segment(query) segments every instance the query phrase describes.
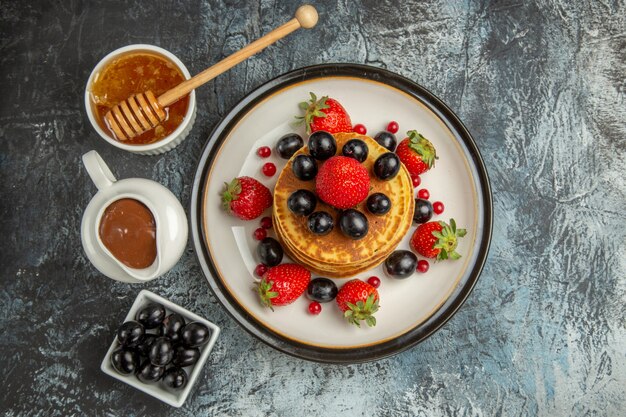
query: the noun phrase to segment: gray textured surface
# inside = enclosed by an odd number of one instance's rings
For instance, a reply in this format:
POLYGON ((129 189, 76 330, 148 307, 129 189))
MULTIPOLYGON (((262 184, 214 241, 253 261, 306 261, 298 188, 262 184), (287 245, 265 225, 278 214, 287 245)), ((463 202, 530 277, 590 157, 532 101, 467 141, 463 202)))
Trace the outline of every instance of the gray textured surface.
POLYGON ((317 1, 323 23, 313 31, 298 34, 242 64, 198 92, 199 116, 191 136, 176 150, 161 157, 132 156, 106 144, 92 131, 82 108, 82 94, 89 72, 102 56, 121 45, 142 42, 156 44, 174 52, 195 73, 284 21, 295 8, 296 2, 233 0, 123 3, 92 1, 27 2, 8 0, 0 2, 0 70, 3 94, 0 109, 1 238, 0 337, 2 380, 0 412, 6 415, 337 415, 344 412, 384 416, 427 415, 623 415, 626 404, 626 264, 624 260, 626 213, 626 8, 623 1, 570 2, 565 0, 516 2, 317 1), (174 271, 149 285, 133 286, 114 282, 94 271, 81 250, 79 232, 81 214, 95 190, 80 163, 80 154, 96 148, 119 177, 148 177, 167 185, 188 207, 195 164, 210 129, 245 93, 272 77, 301 66, 334 61, 364 63, 385 67, 423 84, 450 105, 473 133, 489 169, 494 193, 495 224, 492 248, 483 276, 464 307, 442 330, 414 349, 383 361, 355 366, 318 365, 282 355, 243 332, 212 298, 190 247, 174 271), (150 289, 217 322, 225 330, 194 391, 183 408, 177 411, 99 372, 99 365, 115 330, 141 288, 150 289))

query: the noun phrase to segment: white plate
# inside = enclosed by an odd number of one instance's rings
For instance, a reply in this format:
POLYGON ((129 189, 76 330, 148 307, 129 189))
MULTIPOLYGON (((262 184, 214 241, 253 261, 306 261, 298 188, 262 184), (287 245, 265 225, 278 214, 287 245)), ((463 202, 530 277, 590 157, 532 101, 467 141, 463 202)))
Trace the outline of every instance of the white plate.
MULTIPOLYGON (((256 90, 238 104, 213 132, 205 149, 197 171, 192 200, 192 230, 199 260, 214 292, 229 311, 246 329, 278 349, 308 359, 333 362, 354 362, 380 358, 414 345, 442 325, 464 301, 477 279, 487 254, 491 232, 491 198, 487 176, 478 151, 468 132, 449 109, 429 92, 402 77, 377 68, 345 64, 309 67, 281 76, 256 90), (296 131, 307 141, 303 128, 294 129, 292 122, 299 112, 298 103, 309 98, 309 92, 333 97, 344 105, 354 124, 363 123, 372 137, 392 120, 399 122, 398 142, 405 137, 406 131, 415 129, 433 142, 439 157, 433 169, 422 176, 421 187, 430 190, 430 201, 443 201, 446 210, 433 220, 455 219, 458 226, 467 229, 467 236, 461 240, 457 251, 464 256, 458 261, 432 262, 429 272, 401 280, 386 278, 380 266, 356 277, 366 280, 371 274, 381 277, 380 310, 376 313, 377 325, 373 328, 352 326, 345 321, 334 302, 325 304, 319 317, 310 315, 307 310, 309 301, 304 296, 289 306, 276 308, 274 312, 262 307, 254 290, 257 242, 253 238, 253 231, 260 226, 258 220, 245 222, 228 215, 221 209, 219 196, 225 182, 243 175, 257 178, 272 190, 278 175, 268 179, 261 172, 262 164, 273 161, 280 172, 286 161, 274 154, 268 159, 262 159, 254 153, 261 146, 273 147, 283 134, 296 131)), ((413 226, 397 248, 407 249, 413 226)), ((337 279, 340 287, 346 280, 337 279)))

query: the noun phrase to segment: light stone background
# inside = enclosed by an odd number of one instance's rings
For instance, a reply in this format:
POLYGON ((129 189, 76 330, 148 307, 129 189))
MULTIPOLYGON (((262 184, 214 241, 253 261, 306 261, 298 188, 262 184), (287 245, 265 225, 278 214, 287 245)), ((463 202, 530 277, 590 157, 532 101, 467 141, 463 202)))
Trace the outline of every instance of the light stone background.
POLYGON ((176 53, 194 74, 288 19, 299 2, 226 0, 134 2, 104 1, 33 1, 3 0, 0 4, 0 150, 1 204, 0 367, 2 374, 0 413, 8 416, 125 415, 175 416, 195 415, 296 416, 301 415, 448 416, 616 416, 626 414, 626 264, 624 260, 626 215, 626 5, 620 1, 316 1, 322 20, 318 28, 289 37, 228 72, 198 92, 198 118, 190 137, 176 150, 160 157, 134 156, 107 145, 91 129, 82 106, 84 85, 93 66, 109 51, 130 43, 152 43, 176 53), (378 362, 349 366, 320 365, 285 356, 248 335, 230 318, 212 296, 190 246, 175 269, 162 278, 146 285, 127 285, 104 278, 89 263, 81 248, 79 234, 80 217, 95 189, 79 161, 82 153, 96 148, 118 177, 147 177, 168 186, 188 209, 195 166, 210 129, 250 90, 284 72, 309 64, 352 61, 386 68, 421 83, 449 104, 472 132, 483 154, 492 182, 495 211, 493 240, 487 264, 477 287, 456 316, 438 333, 409 351, 378 362), (118 326, 141 288, 149 289, 221 324, 224 331, 194 391, 182 409, 174 409, 101 373, 98 366, 118 326))

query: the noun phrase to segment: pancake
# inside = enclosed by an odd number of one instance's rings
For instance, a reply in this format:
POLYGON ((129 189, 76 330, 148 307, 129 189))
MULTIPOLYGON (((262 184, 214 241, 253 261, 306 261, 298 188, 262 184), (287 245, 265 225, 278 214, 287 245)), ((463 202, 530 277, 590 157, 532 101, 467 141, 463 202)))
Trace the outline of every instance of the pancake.
POLYGON ((314 271, 330 277, 342 278, 355 275, 378 265, 394 250, 411 225, 414 207, 413 189, 408 172, 403 164, 397 176, 388 181, 379 180, 374 175, 372 170, 375 159, 388 151, 369 137, 353 133, 340 133, 335 135, 339 155, 345 142, 354 138, 362 139, 369 148, 368 159, 362 163, 370 174, 370 193, 382 192, 390 198, 392 205, 391 209, 387 214, 380 216, 369 213, 363 200, 356 208, 368 218, 369 230, 366 236, 359 240, 353 240, 343 235, 336 222, 340 211, 319 200, 315 210, 329 212, 335 218, 335 228, 326 236, 315 235, 308 230, 306 217, 294 215, 287 207, 287 199, 295 190, 304 189, 315 192, 315 181, 302 181, 295 177, 292 170, 293 159, 298 155, 307 153, 308 149, 304 147, 294 154, 280 174, 274 190, 273 219, 277 235, 288 255, 314 271))
MULTIPOLYGON (((335 263, 308 257, 304 254, 299 252, 297 248, 293 244, 283 237, 283 232, 278 221, 274 218, 274 224, 279 224, 276 228, 276 233, 283 242, 283 247, 296 256, 300 260, 309 265, 322 269, 332 271, 343 271, 345 272, 359 268, 364 265, 377 264, 395 249, 397 241, 402 239, 408 230, 411 224, 407 222, 402 228, 399 228, 397 234, 389 240, 387 245, 380 250, 372 257, 361 262, 357 262, 349 264, 339 264, 335 263)), ((313 235, 317 239, 323 239, 323 236, 313 235)), ((323 240, 320 245, 324 244, 323 240)))

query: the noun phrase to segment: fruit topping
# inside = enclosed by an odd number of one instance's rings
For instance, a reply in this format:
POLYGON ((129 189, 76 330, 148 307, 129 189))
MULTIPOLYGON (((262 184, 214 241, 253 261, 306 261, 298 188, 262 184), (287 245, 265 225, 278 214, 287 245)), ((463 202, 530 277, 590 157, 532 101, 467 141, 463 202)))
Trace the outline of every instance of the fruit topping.
POLYGON ((429 191, 426 189, 419 189, 417 193, 418 198, 428 200, 430 196, 429 191))
POLYGON ((397 133, 399 129, 399 124, 396 122, 395 121, 391 121, 388 125, 387 127, 387 131, 393 134, 397 133))
POLYGON ((353 209, 347 209, 340 213, 339 220, 339 225, 343 234, 352 239, 358 240, 366 236, 369 229, 369 224, 365 215, 357 210, 353 209))
POLYGON ((316 301, 314 301, 309 304, 308 309, 309 313, 313 315, 317 315, 321 313, 322 309, 322 307, 320 303, 316 301))
POLYGON ((194 348, 186 347, 182 345, 177 345, 174 350, 174 357, 172 361, 173 364, 180 367, 184 367, 189 366, 195 364, 199 360, 200 356, 200 351, 198 348, 194 348))
POLYGON ((322 161, 326 160, 335 155, 337 150, 337 145, 334 136, 327 131, 320 130, 311 134, 308 140, 308 150, 310 155, 317 160, 322 161))
POLYGON ((421 180, 420 176, 412 176, 411 178, 413 187, 415 188, 419 186, 421 184, 421 180))
POLYGON ((152 364, 149 360, 145 360, 139 368, 137 372, 137 377, 140 381, 148 384, 157 382, 163 375, 165 371, 165 366, 156 366, 152 364))
POLYGON ((309 271, 297 264, 282 264, 269 269, 258 284, 257 290, 262 304, 267 307, 273 310, 273 306, 284 306, 292 303, 303 294, 309 284, 311 275, 309 271))
POLYGON ((366 127, 362 124, 355 124, 353 128, 354 132, 359 134, 364 135, 368 132, 367 131, 366 127))
POLYGON ((191 322, 184 326, 181 332, 181 340, 184 346, 190 348, 196 348, 202 346, 208 342, 210 337, 210 332, 208 328, 203 324, 199 322, 191 322))
POLYGON ((111 363, 118 373, 126 375, 131 374, 135 372, 139 365, 139 356, 135 350, 125 347, 120 347, 112 352, 111 357, 111 363))
POLYGON ((454 260, 458 259, 462 256, 455 251, 458 244, 458 238, 462 237, 466 235, 466 229, 457 229, 455 220, 451 218, 449 224, 442 221, 434 222, 429 222, 418 226, 413 235, 410 242, 411 247, 414 251, 427 258, 436 258, 436 260, 444 260, 449 258, 454 260))
POLYGON ((180 314, 176 313, 170 313, 164 320, 159 332, 160 336, 168 337, 172 343, 176 343, 180 340, 181 330, 185 324, 185 320, 180 314))
POLYGON ((381 283, 380 279, 376 276, 372 276, 368 278, 367 283, 368 283, 375 288, 379 288, 379 287, 381 283))
POLYGON ((319 211, 311 214, 308 218, 307 224, 310 231, 315 234, 320 235, 325 235, 331 232, 332 228, 333 230, 334 222, 332 216, 328 213, 323 211, 319 211))
POLYGON ((265 265, 263 264, 259 264, 255 267, 255 271, 254 272, 256 276, 261 277, 262 277, 269 268, 265 265))
POLYGON ((257 155, 262 158, 266 158, 270 156, 271 155, 271 151, 270 147, 266 146, 262 146, 257 149, 257 155))
POLYGON ((391 208, 391 202, 389 198, 385 194, 381 193, 374 193, 369 196, 366 203, 367 208, 370 213, 377 215, 383 215, 387 213, 391 208))
POLYGON ((370 180, 366 168, 354 159, 343 156, 334 156, 322 164, 316 179, 316 191, 321 200, 334 207, 341 209, 346 209, 355 206, 366 198, 369 192, 370 184, 370 180))
POLYGON ((323 130, 330 133, 347 132, 353 132, 352 125, 349 115, 340 103, 334 99, 327 96, 323 96, 318 100, 315 94, 310 92, 311 99, 307 102, 300 102, 299 107, 306 112, 303 116, 295 116, 301 123, 305 123, 307 133, 323 130))
POLYGON ((419 260, 417 264, 417 269, 416 267, 417 272, 424 273, 426 273, 429 269, 429 262, 426 260, 419 260))
POLYGON ((263 217, 260 222, 260 226, 265 229, 268 229, 272 228, 272 218, 270 217, 263 217))
POLYGON ((253 178, 245 176, 233 179, 230 183, 225 183, 225 188, 221 195, 223 208, 231 214, 243 220, 250 220, 259 217, 263 211, 272 205, 272 196, 268 188, 253 178))
POLYGON ((137 345, 140 341, 145 332, 144 326, 138 322, 133 320, 125 322, 121 325, 117 332, 117 338, 120 344, 124 346, 133 347, 137 345))
POLYGON ((397 250, 388 256, 384 263, 384 271, 389 277, 396 278, 406 278, 410 276, 415 272, 417 264, 417 258, 415 254, 407 250, 397 250))
POLYGON ((171 362, 174 355, 174 351, 171 339, 167 337, 159 337, 154 340, 151 346, 148 353, 148 357, 151 363, 156 366, 164 366, 171 362))
POLYGON ((369 152, 367 144, 363 141, 359 139, 351 139, 345 143, 342 149, 342 153, 344 156, 352 158, 356 160, 361 163, 366 160, 369 152))
POLYGON ((171 389, 176 390, 182 389, 186 386, 188 379, 187 373, 184 369, 176 367, 169 368, 171 369, 166 370, 163 376, 163 382, 165 386, 171 389))
POLYGON ((301 136, 292 132, 281 137, 277 142, 276 149, 280 157, 284 159, 290 159, 298 150, 304 146, 304 142, 301 136))
POLYGON ((442 214, 444 210, 444 206, 442 202, 437 201, 433 203, 433 209, 434 213, 438 215, 442 214))
POLYGON ((383 154, 377 158, 374 164, 374 172, 377 177, 382 180, 389 180, 395 177, 398 173, 400 169, 400 161, 395 153, 389 152, 383 154))
POLYGON ((300 215, 307 216, 313 212, 317 204, 317 198, 314 193, 308 190, 301 189, 292 193, 289 197, 287 203, 289 210, 296 215, 300 215))
POLYGON ((419 224, 425 223, 429 221, 432 217, 433 213, 433 207, 429 201, 418 197, 415 201, 415 208, 413 216, 413 222, 419 224))
POLYGON ((166 315, 166 311, 163 305, 156 303, 149 303, 137 313, 136 320, 143 325, 145 329, 151 329, 159 327, 163 321, 166 315))
POLYGON ((267 237, 267 233, 266 229, 262 228, 256 228, 253 234, 254 238, 254 239, 259 241, 264 239, 267 237))
POLYGON ((308 155, 298 155, 293 159, 292 169, 295 176, 299 179, 303 181, 307 181, 315 178, 318 172, 317 164, 314 158, 308 155))
POLYGON ((431 142, 414 130, 407 132, 408 137, 401 141, 396 151, 398 156, 409 172, 412 177, 419 175, 427 171, 434 166, 435 159, 438 159, 435 149, 431 142))
POLYGON ((361 321, 365 321, 368 326, 372 327, 376 325, 376 320, 373 314, 379 309, 379 296, 377 290, 372 285, 357 279, 346 282, 338 293, 336 299, 339 308, 343 313, 348 322, 360 327, 361 321))
POLYGON ((268 162, 264 164, 262 168, 262 172, 265 176, 270 177, 271 177, 275 174, 277 169, 276 168, 275 164, 271 162, 268 162))
POLYGON ((332 280, 327 278, 319 277, 311 280, 307 287, 306 295, 308 299, 322 303, 330 302, 337 296, 338 290, 337 286, 332 280))
POLYGON ((267 237, 261 241, 257 247, 257 254, 261 263, 270 267, 278 265, 282 261, 283 255, 283 250, 281 246, 277 240, 271 237, 267 237))
POLYGON ((391 152, 395 151, 397 144, 396 136, 392 133, 387 131, 380 131, 374 138, 375 141, 382 146, 387 149, 391 152))

